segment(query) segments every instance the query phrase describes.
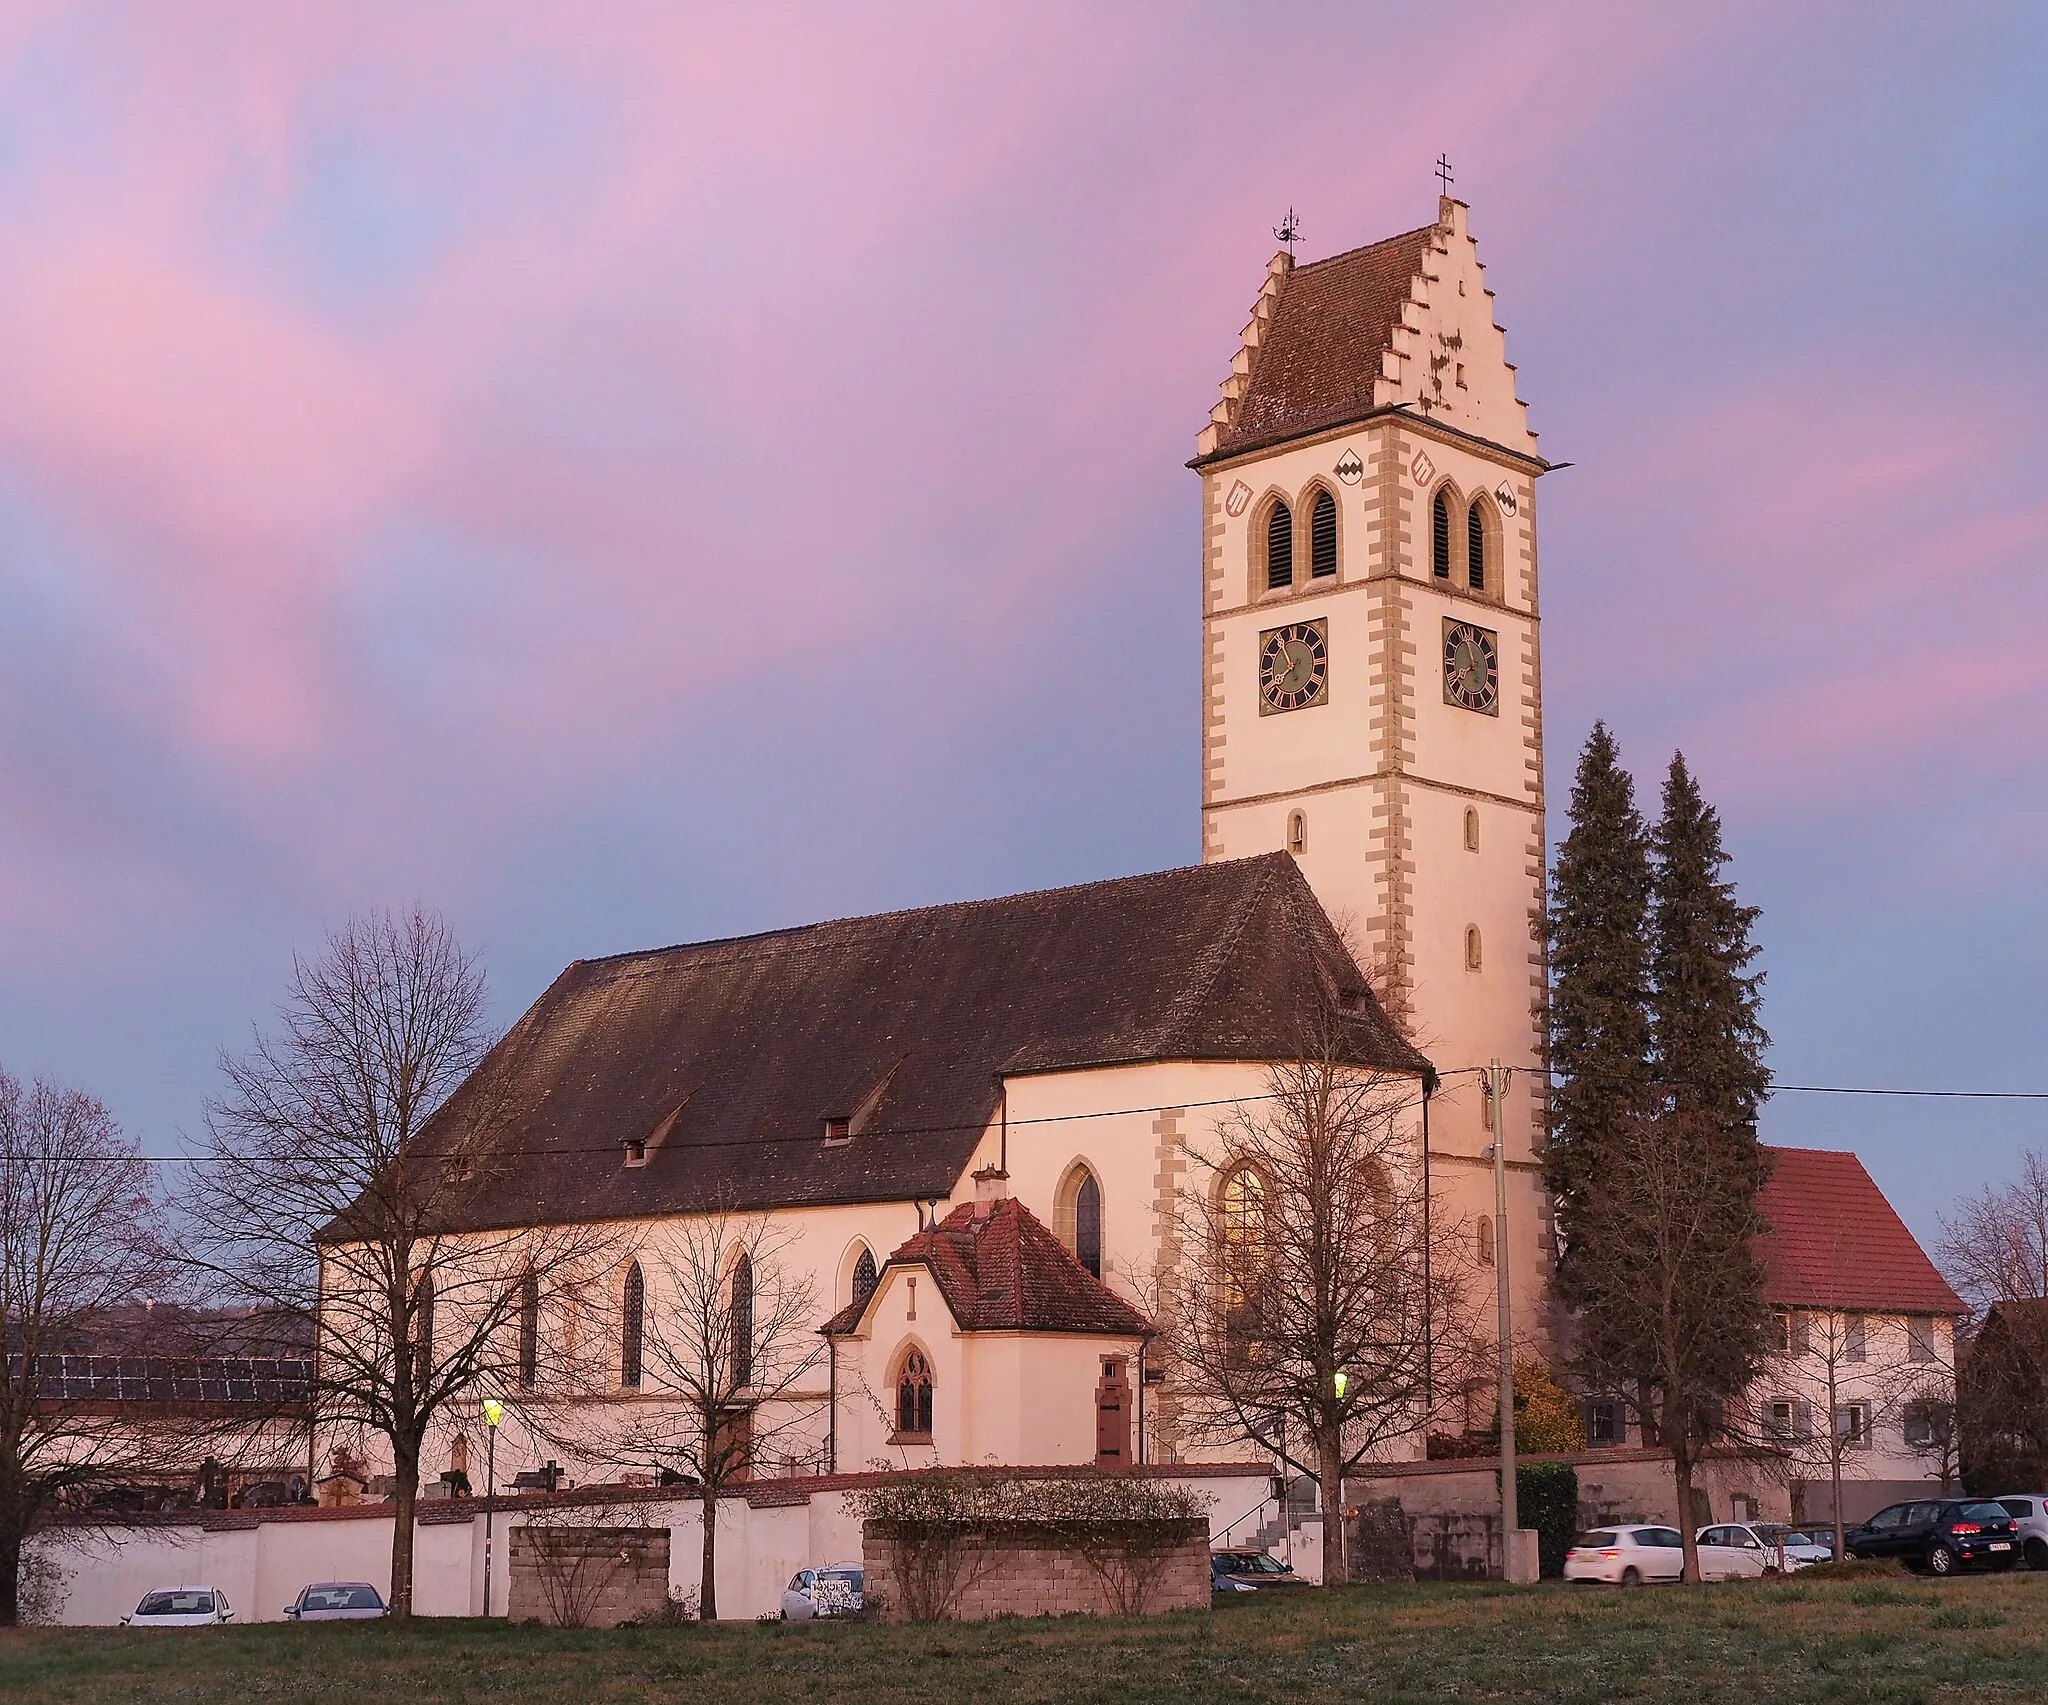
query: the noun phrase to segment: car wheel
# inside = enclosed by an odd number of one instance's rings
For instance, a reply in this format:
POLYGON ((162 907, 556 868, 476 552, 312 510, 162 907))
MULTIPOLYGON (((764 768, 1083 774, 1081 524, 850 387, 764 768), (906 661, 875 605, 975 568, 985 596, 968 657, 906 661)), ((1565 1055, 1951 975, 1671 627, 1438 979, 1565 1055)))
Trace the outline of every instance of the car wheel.
POLYGON ((2048 1569, 2048 1541, 2038 1537, 2031 1537, 2025 1541, 2023 1550, 2026 1562, 2030 1569, 2039 1570, 2048 1569))
POLYGON ((1926 1570, 1937 1577, 1947 1577, 1956 1571, 1958 1560, 1954 1551, 1945 1543, 1937 1543, 1929 1547, 1925 1560, 1926 1570))
POLYGON ((1621 1575, 1619 1584, 1625 1590, 1637 1588, 1642 1584, 1642 1575, 1633 1565, 1625 1568, 1621 1575))

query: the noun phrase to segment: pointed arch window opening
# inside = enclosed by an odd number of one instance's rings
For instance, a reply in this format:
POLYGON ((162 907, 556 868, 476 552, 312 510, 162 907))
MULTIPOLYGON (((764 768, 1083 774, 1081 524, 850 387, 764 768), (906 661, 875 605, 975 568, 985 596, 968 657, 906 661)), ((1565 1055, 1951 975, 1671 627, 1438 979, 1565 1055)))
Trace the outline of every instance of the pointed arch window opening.
POLYGON ((1318 490, 1312 507, 1311 522, 1311 579, 1336 576, 1338 565, 1337 526, 1337 508, 1335 500, 1328 490, 1318 490))
POLYGON ((636 1260, 629 1265, 623 1286, 621 1340, 620 1383, 625 1390, 638 1390, 642 1384, 644 1347, 645 1283, 642 1266, 636 1260))
POLYGON ((521 1388, 530 1391, 536 1387, 538 1370, 540 1297, 538 1277, 528 1273, 521 1281, 519 1292, 518 1317, 518 1382, 521 1388))
POLYGON ((878 1282, 878 1268, 871 1250, 863 1247, 855 1261, 851 1280, 852 1298, 856 1303, 865 1301, 874 1291, 878 1282))
POLYGON ((1439 489, 1434 498, 1432 508, 1432 565, 1434 577, 1447 582, 1452 578, 1452 540, 1450 506, 1447 492, 1439 489))
POLYGON ((1470 591, 1485 592, 1488 587, 1486 538, 1487 534, 1483 504, 1476 498, 1467 511, 1467 580, 1470 591))
POLYGON ((750 1257, 743 1251, 735 1261, 730 1282, 731 1361, 734 1387, 743 1388, 752 1384, 754 1348, 754 1279, 750 1257))
POLYGON ((1102 1276, 1103 1256, 1102 1199, 1100 1185, 1093 1173, 1089 1171, 1081 1181, 1075 1195, 1075 1254, 1081 1265, 1099 1280, 1102 1276))
POLYGON ((934 1412, 932 1375, 929 1363, 921 1351, 912 1348, 905 1356, 897 1382, 897 1436, 906 1439, 929 1439, 933 1431, 934 1412))
POLYGON ((435 1289, 431 1271, 422 1273, 416 1286, 413 1328, 413 1383, 415 1396, 424 1391, 430 1382, 434 1369, 435 1289))
POLYGON ((1291 587, 1293 580, 1293 523, 1291 511, 1285 501, 1276 501, 1268 518, 1266 548, 1267 584, 1269 591, 1291 587))

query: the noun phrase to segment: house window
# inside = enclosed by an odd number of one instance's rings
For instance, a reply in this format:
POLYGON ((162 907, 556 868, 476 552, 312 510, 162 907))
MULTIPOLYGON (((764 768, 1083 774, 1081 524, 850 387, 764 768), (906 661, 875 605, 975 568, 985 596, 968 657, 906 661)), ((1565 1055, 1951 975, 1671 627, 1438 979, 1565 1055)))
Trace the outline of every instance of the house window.
POLYGON ((830 1117, 824 1120, 824 1140, 827 1145, 843 1145, 851 1140, 851 1129, 852 1121, 850 1117, 830 1117))
POLYGON ((1837 1438, 1844 1449, 1866 1448, 1870 1442, 1870 1407, 1867 1403, 1857 1402, 1838 1406, 1835 1412, 1835 1430, 1837 1438))
POLYGON ((1480 1264, 1490 1266, 1495 1263, 1495 1227, 1491 1218, 1482 1216, 1476 1222, 1476 1254, 1480 1264))
POLYGON ((878 1270, 873 1254, 863 1246, 854 1264, 851 1283, 853 1301, 863 1301, 872 1294, 878 1281, 878 1270))
POLYGON ((1851 1362, 1863 1362, 1866 1358, 1866 1318, 1861 1314, 1849 1314, 1844 1317, 1843 1343, 1844 1359, 1851 1362))
POLYGON ((731 1360, 734 1386, 739 1389, 750 1385, 753 1377, 754 1329, 754 1290, 752 1266, 749 1256, 743 1251, 734 1264, 730 1282, 731 1360))
POLYGON ((1766 1428, 1770 1440, 1781 1442, 1795 1442, 1809 1438, 1811 1427, 1810 1405, 1800 1400, 1789 1398, 1771 1400, 1767 1407, 1766 1428))
POLYGON ((1335 500, 1328 490, 1320 490, 1316 496, 1311 513, 1311 578, 1329 577, 1336 575, 1338 564, 1337 535, 1337 509, 1335 500))
POLYGON ((1791 1311, 1784 1309, 1772 1310, 1771 1337, 1771 1348, 1779 1354, 1791 1354, 1794 1349, 1794 1329, 1791 1311))
POLYGON ((1927 1316, 1908 1316, 1907 1321, 1908 1343, 1908 1359, 1915 1362, 1930 1362, 1936 1359, 1934 1318, 1927 1316))
POLYGON ((1297 856, 1305 855, 1306 849, 1306 813, 1298 810, 1290 813, 1287 822, 1286 842, 1288 851, 1297 856))
POLYGON ((1934 1449, 1942 1444, 1949 1430, 1953 1411, 1948 1402, 1932 1399, 1913 1399, 1903 1407, 1903 1441, 1909 1449, 1922 1450, 1934 1449))
POLYGON ((529 1273, 521 1280, 518 1308, 518 1382, 523 1389, 532 1390, 537 1382, 540 1297, 538 1278, 529 1273))
POLYGON ((1488 585, 1485 517, 1482 503, 1476 499, 1469 507, 1467 517, 1467 576, 1469 589, 1484 592, 1488 585))
POLYGON ((645 1287, 643 1270, 636 1260, 629 1265, 623 1285, 620 1373, 621 1387, 636 1391, 641 1386, 644 1339, 644 1315, 645 1287))
POLYGON ((1587 1403, 1587 1427, 1589 1443, 1595 1447, 1610 1447, 1624 1444, 1626 1439, 1625 1409, 1621 1400, 1613 1398, 1596 1398, 1587 1403))
POLYGON ((930 1367, 921 1351, 913 1349, 906 1354, 897 1383, 897 1438, 928 1440, 933 1432, 933 1385, 930 1367))
POLYGON ((1292 552, 1293 538, 1291 511, 1284 502, 1276 501, 1268 519, 1266 541, 1267 586, 1269 590, 1290 587, 1293 580, 1292 552))
POLYGON ((1464 814, 1464 846, 1467 851, 1475 852, 1479 850, 1480 822, 1476 808, 1468 807, 1464 814))
POLYGON ((1432 508, 1432 565, 1435 578, 1448 582, 1452 574, 1451 557, 1452 536, 1450 504, 1447 491, 1439 490, 1434 497, 1432 508))
POLYGON ((645 1166, 647 1154, 647 1145, 645 1139, 628 1139, 624 1145, 625 1155, 625 1164, 629 1167, 645 1166))

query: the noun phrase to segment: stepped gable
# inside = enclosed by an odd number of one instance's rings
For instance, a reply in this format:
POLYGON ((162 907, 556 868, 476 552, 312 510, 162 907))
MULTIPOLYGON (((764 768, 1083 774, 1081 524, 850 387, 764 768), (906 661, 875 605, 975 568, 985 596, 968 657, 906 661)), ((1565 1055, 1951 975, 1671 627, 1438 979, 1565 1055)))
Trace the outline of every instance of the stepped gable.
POLYGON ((1967 1307, 1942 1277, 1854 1153, 1790 1148, 1769 1148, 1774 1163, 1760 1203, 1771 1230, 1763 1241, 1768 1300, 1780 1306, 1828 1308, 1870 1313, 1962 1315, 1967 1307))
POLYGON ((1295 266, 1287 255, 1276 255, 1221 399, 1198 443, 1199 455, 1226 454, 1358 419, 1376 407, 1376 383, 1396 378, 1387 363, 1417 280, 1425 274, 1429 252, 1443 241, 1442 225, 1433 224, 1315 262, 1295 266))
POLYGON ((502 1226, 707 1211, 931 1199, 950 1196, 997 1108, 1000 1076, 1152 1061, 1289 1059, 1332 1011, 1345 1055, 1359 1065, 1420 1075, 1429 1065, 1388 1023, 1290 855, 1275 854, 982 902, 947 905, 576 963, 558 977, 450 1101, 422 1141, 443 1152, 461 1141, 505 1157, 481 1166, 474 1196, 450 1226, 502 1226), (626 1142, 646 1144, 644 1165, 625 1165, 626 1142), (845 1121, 845 1141, 824 1141, 827 1120, 845 1121))
MULTIPOLYGON (((958 1327, 964 1331, 1017 1331, 1150 1337, 1156 1329, 1140 1312, 1107 1288, 1019 1201, 1005 1198, 959 1205, 940 1223, 916 1234, 892 1254, 883 1269, 920 1265, 930 1271, 958 1327)), ((846 1306, 819 1330, 844 1336, 857 1330, 875 1292, 846 1306)))

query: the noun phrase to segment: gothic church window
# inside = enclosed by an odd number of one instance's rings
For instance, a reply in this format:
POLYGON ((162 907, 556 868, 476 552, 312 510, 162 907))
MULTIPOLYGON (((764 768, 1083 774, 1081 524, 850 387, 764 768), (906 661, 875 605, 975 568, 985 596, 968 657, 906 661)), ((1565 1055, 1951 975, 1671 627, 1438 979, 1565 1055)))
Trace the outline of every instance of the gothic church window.
POLYGON ((1102 1276, 1103 1236, 1101 1187, 1094 1173, 1085 1163, 1077 1161, 1067 1172, 1056 1195, 1054 1220, 1056 1236, 1097 1279, 1102 1276))
POLYGON ((1438 579, 1449 582, 1452 571, 1451 557, 1452 535, 1449 496, 1446 490, 1439 490, 1435 496, 1432 508, 1432 564, 1434 576, 1438 579))
POLYGON ((897 1435, 902 1438, 930 1439, 933 1429, 933 1380, 929 1364, 922 1352, 912 1348, 905 1356, 897 1382, 897 1435))
POLYGON ((1475 499, 1467 511, 1467 573, 1468 585, 1471 590, 1483 592, 1488 588, 1487 533, 1484 509, 1480 500, 1475 499))
POLYGON ((1266 546, 1267 584, 1269 590, 1291 587, 1293 579, 1293 524, 1291 512, 1285 502, 1276 501, 1268 518, 1266 546))
POLYGON ((521 1281, 518 1312, 518 1382, 522 1389, 532 1390, 537 1383, 540 1298, 538 1278, 528 1273, 521 1281))
POLYGON ((1337 533, 1337 505, 1329 490, 1319 490, 1314 501, 1311 518, 1311 577, 1315 578, 1335 576, 1338 564, 1337 533))
POLYGON ((1239 1309, 1251 1301, 1265 1264, 1266 1215, 1263 1182, 1249 1164, 1239 1164, 1226 1172, 1219 1194, 1223 1271, 1221 1276, 1228 1306, 1239 1309))
POLYGON ((733 1383, 738 1387, 749 1385, 753 1378, 754 1324, 754 1285, 751 1259, 743 1251, 735 1261, 730 1282, 730 1306, 731 1356, 733 1383))
POLYGON ((878 1270, 873 1254, 863 1246, 853 1268, 851 1284, 853 1301, 863 1301, 872 1294, 878 1281, 878 1270))
POLYGON ((620 1381, 622 1388, 635 1391, 641 1386, 644 1343, 645 1280, 641 1265, 636 1261, 629 1265, 624 1282, 622 1298, 620 1381))

